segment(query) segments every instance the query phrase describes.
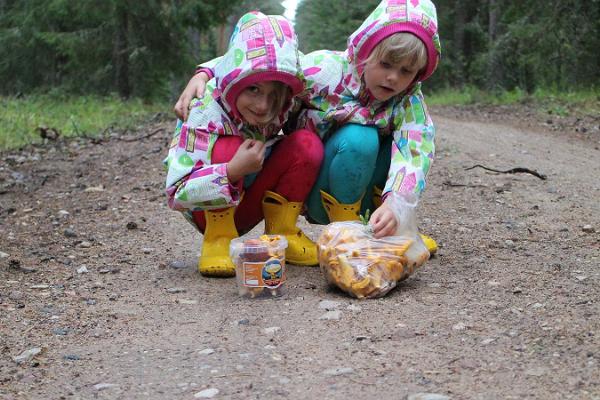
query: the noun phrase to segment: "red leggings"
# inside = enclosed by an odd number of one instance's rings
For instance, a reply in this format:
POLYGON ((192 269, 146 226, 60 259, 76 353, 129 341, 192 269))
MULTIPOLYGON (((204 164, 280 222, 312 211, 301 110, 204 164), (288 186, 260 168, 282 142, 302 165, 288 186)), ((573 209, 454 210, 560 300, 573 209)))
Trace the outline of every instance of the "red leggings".
MULTIPOLYGON (((319 137, 314 133, 308 130, 298 130, 287 136, 275 144, 269 156, 265 159, 262 170, 258 174, 251 186, 246 189, 241 202, 236 209, 234 218, 237 230, 241 233, 249 231, 264 218, 262 208, 262 201, 265 191, 269 190, 277 193, 292 202, 304 202, 308 195, 317 177, 323 157, 323 146, 319 137)), ((212 153, 212 162, 216 164, 229 162, 231 160, 244 139, 238 136, 222 136, 216 141, 212 153)), ((194 222, 203 233, 206 225, 203 211, 192 212, 194 222)))

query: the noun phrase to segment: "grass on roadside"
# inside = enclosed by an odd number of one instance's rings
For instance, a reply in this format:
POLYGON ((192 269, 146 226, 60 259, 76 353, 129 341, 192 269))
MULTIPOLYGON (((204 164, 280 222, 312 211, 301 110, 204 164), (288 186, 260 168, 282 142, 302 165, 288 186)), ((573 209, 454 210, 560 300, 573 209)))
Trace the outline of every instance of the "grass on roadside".
POLYGON ((95 137, 99 136, 108 128, 124 130, 133 129, 159 112, 170 112, 171 108, 169 104, 161 104, 157 103, 147 104, 138 99, 124 101, 116 97, 82 96, 34 95, 20 98, 6 97, 0 97, 0 150, 17 148, 30 143, 38 143, 42 141, 38 131, 38 127, 55 128, 63 137, 84 136, 95 137))
POLYGON ((506 105, 527 104, 532 105, 540 111, 560 116, 577 115, 600 115, 600 90, 594 89, 565 92, 554 90, 541 89, 529 94, 519 89, 497 93, 487 92, 471 87, 467 87, 463 89, 446 89, 430 93, 426 99, 428 105, 453 106, 482 104, 489 105, 506 105))

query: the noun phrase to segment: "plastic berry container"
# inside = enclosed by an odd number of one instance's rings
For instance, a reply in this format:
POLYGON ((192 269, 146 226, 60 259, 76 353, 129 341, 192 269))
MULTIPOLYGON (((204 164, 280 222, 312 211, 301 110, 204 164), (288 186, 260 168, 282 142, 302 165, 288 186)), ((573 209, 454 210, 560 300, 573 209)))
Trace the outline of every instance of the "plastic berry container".
POLYGON ((284 295, 286 290, 286 276, 285 253, 288 244, 285 236, 275 235, 263 235, 256 239, 247 239, 239 238, 231 240, 230 249, 230 255, 236 267, 236 279, 240 296, 247 298, 263 298, 278 297, 284 295))

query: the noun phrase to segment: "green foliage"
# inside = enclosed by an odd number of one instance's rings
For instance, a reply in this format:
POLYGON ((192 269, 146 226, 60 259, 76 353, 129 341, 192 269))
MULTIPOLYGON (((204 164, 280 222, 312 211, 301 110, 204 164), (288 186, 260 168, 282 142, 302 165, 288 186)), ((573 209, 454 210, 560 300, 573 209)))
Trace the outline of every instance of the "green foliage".
POLYGON ((0 124, 2 128, 0 132, 0 149, 14 148, 42 141, 36 129, 43 126, 58 130, 62 136, 99 136, 106 128, 123 129, 135 129, 137 125, 147 121, 151 116, 169 109, 169 105, 162 103, 146 103, 139 99, 124 101, 114 96, 105 97, 91 96, 69 96, 62 94, 48 94, 44 95, 34 95, 22 98, 0 97, 0 124))
MULTIPOLYGON (((442 43, 442 59, 437 71, 426 85, 432 88, 445 88, 471 86, 490 91, 495 98, 499 93, 522 90, 530 94, 541 88, 546 89, 556 88, 563 91, 571 91, 600 85, 600 0, 577 1, 573 0, 538 0, 525 2, 513 0, 434 0, 438 13, 439 31, 442 43)), ((302 0, 297 9, 296 24, 302 50, 306 52, 321 49, 343 50, 349 34, 354 31, 374 8, 379 1, 354 2, 343 0, 333 0, 325 2, 317 0, 302 0)))
POLYGON ((348 36, 361 25, 364 20, 380 1, 378 0, 366 0, 361 2, 349 0, 331 0, 327 1, 315 0, 303 0, 299 3, 296 13, 296 30, 299 37, 300 47, 304 53, 320 49, 345 50, 348 36))

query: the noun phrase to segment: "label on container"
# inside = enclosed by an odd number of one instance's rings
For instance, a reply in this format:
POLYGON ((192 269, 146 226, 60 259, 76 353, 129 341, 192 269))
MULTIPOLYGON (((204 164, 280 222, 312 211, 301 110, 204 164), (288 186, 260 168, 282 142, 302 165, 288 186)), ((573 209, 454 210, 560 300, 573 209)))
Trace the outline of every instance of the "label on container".
POLYGON ((265 262, 243 262, 242 267, 242 285, 248 287, 278 288, 286 279, 285 272, 285 263, 281 258, 273 257, 265 262))

